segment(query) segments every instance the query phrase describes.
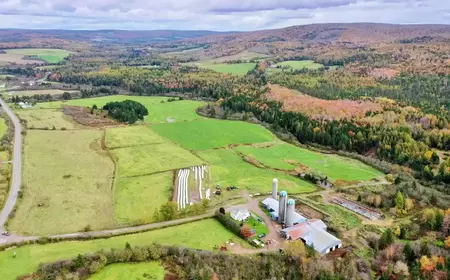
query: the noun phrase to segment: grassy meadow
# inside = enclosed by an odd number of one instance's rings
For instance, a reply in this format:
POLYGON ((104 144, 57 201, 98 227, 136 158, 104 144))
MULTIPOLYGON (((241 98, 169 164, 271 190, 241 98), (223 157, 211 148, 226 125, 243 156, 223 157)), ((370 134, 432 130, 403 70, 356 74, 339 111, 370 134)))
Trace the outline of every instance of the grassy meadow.
POLYGON ((8 126, 6 120, 4 118, 0 118, 0 140, 5 134, 6 136, 6 134, 8 130, 8 126))
POLYGON ((118 165, 118 173, 120 177, 129 177, 147 175, 158 172, 166 171, 200 165, 204 163, 203 161, 189 152, 176 145, 169 143, 163 143, 152 145, 127 147, 125 148, 113 149, 112 152, 116 157, 118 165))
POLYGON ((75 93, 79 91, 68 90, 50 89, 42 89, 40 90, 34 90, 14 91, 9 91, 8 94, 10 96, 24 96, 43 95, 62 95, 64 92, 75 93))
POLYGON ((99 229, 114 226, 114 207, 112 190, 113 162, 101 149, 100 140, 102 136, 101 131, 91 130, 67 131, 47 131, 29 130, 24 140, 23 165, 23 198, 19 202, 15 217, 9 221, 9 229, 13 232, 22 233, 28 235, 42 235, 81 231, 87 224, 93 229, 99 229))
POLYGON ((211 164, 210 168, 211 176, 214 180, 214 184, 219 184, 224 187, 232 185, 238 186, 241 189, 245 189, 252 192, 270 192, 272 188, 272 178, 278 178, 279 182, 280 190, 285 190, 291 193, 297 193, 310 192, 315 190, 315 186, 310 183, 285 174, 259 168, 249 163, 247 163, 238 155, 233 150, 227 149, 222 149, 220 150, 211 150, 198 152, 199 156, 207 161, 211 164))
POLYGON ((159 144, 165 142, 165 140, 157 134, 150 128, 146 126, 142 125, 138 125, 134 126, 128 126, 113 128, 108 128, 106 131, 106 141, 107 147, 111 149, 115 148, 136 146, 154 144, 159 144))
POLYGON ((226 63, 200 63, 199 62, 198 67, 212 70, 218 72, 226 74, 230 74, 235 75, 242 76, 246 75, 248 71, 252 70, 255 67, 256 63, 234 63, 230 64, 226 63))
POLYGON ((293 170, 297 168, 296 163, 300 164, 320 174, 327 176, 331 179, 335 180, 358 181, 371 179, 383 175, 381 172, 356 160, 334 155, 320 153, 288 144, 279 144, 269 147, 261 148, 246 146, 237 147, 236 150, 246 155, 254 158, 266 166, 273 168, 287 170, 293 170))
POLYGON ((78 254, 82 254, 115 248, 124 248, 127 241, 133 246, 139 246, 150 245, 154 243, 158 243, 166 245, 175 245, 192 248, 210 250, 217 246, 223 245, 225 241, 232 239, 238 242, 241 240, 231 232, 226 229, 217 221, 213 219, 209 219, 178 226, 155 230, 143 233, 140 233, 102 239, 83 241, 70 241, 40 245, 29 245, 17 248, 0 252, 0 279, 5 280, 15 280, 18 276, 35 271, 40 263, 48 263, 63 259, 75 258, 78 254), (13 259, 13 251, 17 252, 17 256, 13 259))
POLYGON ((176 123, 156 125, 152 127, 158 134, 171 140, 190 150, 205 150, 214 148, 225 147, 231 144, 246 144, 267 142, 274 141, 275 137, 272 133, 261 126, 239 121, 233 121, 208 119, 182 123, 176 123))
POLYGON ((59 129, 64 128, 70 130, 75 129, 80 127, 81 125, 77 124, 70 116, 64 114, 61 110, 57 109, 44 109, 40 110, 24 109, 15 109, 15 112, 20 120, 25 120, 27 124, 26 127, 32 129, 54 129, 52 128, 59 129))
POLYGON ((90 280, 146 280, 150 279, 155 280, 164 280, 165 272, 164 267, 160 263, 156 262, 147 262, 143 263, 120 263, 109 265, 97 273, 88 278, 90 280))
POLYGON ((162 205, 169 201, 172 189, 173 171, 168 171, 170 172, 159 173, 151 175, 127 178, 121 178, 117 179, 115 189, 115 217, 118 224, 141 224, 153 222, 154 211, 162 205))
POLYGON ((324 67, 322 64, 316 63, 312 60, 304 60, 300 61, 286 61, 278 63, 277 66, 284 67, 282 66, 286 66, 290 67, 295 70, 302 69, 307 68, 305 69, 314 70, 319 69, 324 67))
POLYGON ((148 123, 157 123, 180 122, 195 120, 204 118, 195 113, 197 108, 204 105, 205 103, 200 101, 182 100, 181 101, 167 102, 168 97, 159 97, 137 96, 113 95, 115 96, 111 96, 83 99, 77 99, 66 101, 49 102, 43 103, 38 103, 38 108, 60 108, 64 105, 80 106, 85 107, 92 107, 95 103, 99 108, 103 107, 106 103, 115 101, 134 100, 144 105, 149 110, 149 115, 144 117, 144 121, 148 123))
POLYGON ((49 63, 57 63, 63 60, 71 54, 71 52, 66 50, 58 49, 34 49, 31 48, 27 49, 13 49, 5 50, 7 54, 13 54, 27 56, 36 56, 40 58, 49 63))

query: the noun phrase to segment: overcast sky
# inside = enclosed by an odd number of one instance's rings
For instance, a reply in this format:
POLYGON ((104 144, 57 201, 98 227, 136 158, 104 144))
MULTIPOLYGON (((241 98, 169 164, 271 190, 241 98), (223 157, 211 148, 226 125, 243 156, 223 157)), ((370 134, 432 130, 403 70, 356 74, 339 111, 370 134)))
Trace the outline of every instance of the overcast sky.
POLYGON ((228 30, 239 31, 286 27, 286 26, 315 23, 340 22, 374 22, 412 24, 429 23, 450 24, 450 0, 177 0, 33 0, 0 0, 0 28, 34 28, 57 29, 138 29, 142 30, 157 29, 212 30, 224 31, 228 30))

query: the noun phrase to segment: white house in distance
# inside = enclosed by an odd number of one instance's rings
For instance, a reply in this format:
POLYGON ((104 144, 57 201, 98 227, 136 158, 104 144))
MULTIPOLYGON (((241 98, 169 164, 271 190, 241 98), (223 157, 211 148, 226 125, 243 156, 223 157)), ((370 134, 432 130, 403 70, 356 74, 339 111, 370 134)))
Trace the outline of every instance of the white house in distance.
POLYGON ((239 221, 244 221, 250 217, 250 213, 247 209, 241 208, 240 209, 236 209, 231 211, 231 217, 236 220, 239 221))

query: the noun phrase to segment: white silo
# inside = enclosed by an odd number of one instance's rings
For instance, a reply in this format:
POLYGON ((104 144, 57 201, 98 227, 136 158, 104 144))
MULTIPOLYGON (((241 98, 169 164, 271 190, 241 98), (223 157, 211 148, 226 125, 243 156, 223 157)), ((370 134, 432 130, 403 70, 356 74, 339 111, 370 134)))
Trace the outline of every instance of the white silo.
POLYGON ((287 203, 286 212, 286 216, 285 225, 286 227, 290 227, 294 225, 295 213, 295 200, 291 199, 289 199, 287 203))
POLYGON ((278 195, 277 197, 278 189, 278 181, 275 177, 273 180, 272 196, 273 199, 278 200, 278 195))
POLYGON ((281 191, 280 193, 279 208, 279 212, 278 220, 280 224, 285 223, 286 213, 287 196, 287 192, 286 191, 281 191))

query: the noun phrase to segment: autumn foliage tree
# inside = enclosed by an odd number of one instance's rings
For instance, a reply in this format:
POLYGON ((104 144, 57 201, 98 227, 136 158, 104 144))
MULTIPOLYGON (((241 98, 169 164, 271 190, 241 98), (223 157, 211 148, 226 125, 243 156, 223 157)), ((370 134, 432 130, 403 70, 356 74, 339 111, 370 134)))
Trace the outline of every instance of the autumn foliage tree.
POLYGON ((255 234, 250 227, 251 226, 249 226, 245 224, 241 228, 240 233, 242 237, 247 238, 251 237, 255 234))

